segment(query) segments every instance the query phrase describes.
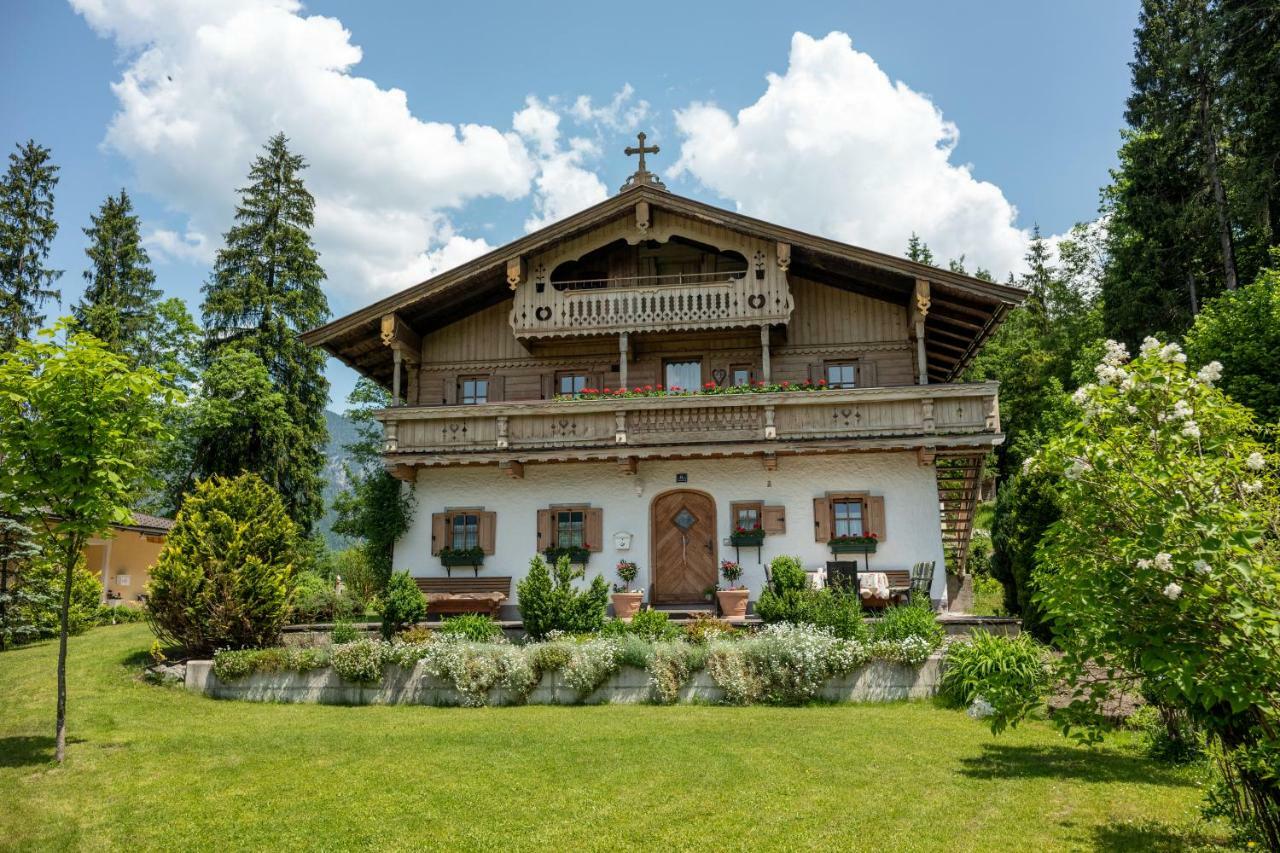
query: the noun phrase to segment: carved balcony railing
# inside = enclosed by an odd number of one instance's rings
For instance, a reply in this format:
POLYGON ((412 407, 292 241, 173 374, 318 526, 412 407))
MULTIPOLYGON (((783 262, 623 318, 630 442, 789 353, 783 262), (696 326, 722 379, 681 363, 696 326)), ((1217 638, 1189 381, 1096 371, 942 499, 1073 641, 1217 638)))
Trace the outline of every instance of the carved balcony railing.
POLYGON ((528 458, 556 456, 558 451, 592 451, 588 455, 649 455, 641 451, 688 445, 753 445, 759 449, 810 442, 839 443, 856 439, 871 447, 925 447, 955 442, 986 446, 1000 441, 996 382, 835 390, 548 401, 520 401, 469 406, 399 407, 381 411, 388 463, 414 455, 422 463, 448 464, 476 454, 507 460, 526 453, 528 458))
POLYGON ((523 339, 630 332, 746 328, 789 321, 794 305, 785 274, 762 274, 758 276, 750 271, 595 279, 544 284, 540 293, 535 287, 525 287, 518 293, 509 319, 516 336, 523 339))

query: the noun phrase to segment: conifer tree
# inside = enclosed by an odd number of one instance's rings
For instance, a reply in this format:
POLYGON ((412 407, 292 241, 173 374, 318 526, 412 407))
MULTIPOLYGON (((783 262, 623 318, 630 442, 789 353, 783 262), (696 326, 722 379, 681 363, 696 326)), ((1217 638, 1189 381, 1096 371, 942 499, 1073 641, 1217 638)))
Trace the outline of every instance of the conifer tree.
POLYGON ((298 334, 327 320, 329 310, 321 286, 324 275, 309 233, 314 221, 314 200, 301 181, 305 160, 290 151, 283 133, 271 138, 249 172, 249 185, 241 189, 233 227, 224 235, 225 247, 218 252, 211 278, 204 286, 205 363, 233 349, 257 355, 283 400, 284 423, 256 430, 266 445, 254 448, 253 458, 237 459, 225 454, 197 454, 196 469, 201 475, 218 474, 235 477, 244 469, 258 474, 280 492, 292 518, 307 532, 323 510, 321 473, 327 434, 324 412, 328 394, 323 354, 301 343, 298 334))
POLYGON ((58 229, 53 213, 58 167, 50 161, 50 150, 30 140, 9 155, 9 166, 0 184, 0 353, 11 351, 18 340, 29 338, 45 321, 40 309, 47 299, 59 299, 60 293, 51 286, 63 273, 45 266, 50 247, 58 229))
POLYGON ((158 300, 162 292, 157 288, 147 252, 142 246, 138 218, 133 212, 132 203, 126 191, 121 189, 118 195, 108 196, 84 232, 91 242, 85 251, 91 266, 84 273, 86 287, 83 296, 73 310, 80 327, 138 365, 152 349, 149 339, 156 330, 158 300))
POLYGON ((908 246, 906 256, 913 261, 931 266, 934 265, 934 257, 928 245, 913 231, 908 242, 908 246))

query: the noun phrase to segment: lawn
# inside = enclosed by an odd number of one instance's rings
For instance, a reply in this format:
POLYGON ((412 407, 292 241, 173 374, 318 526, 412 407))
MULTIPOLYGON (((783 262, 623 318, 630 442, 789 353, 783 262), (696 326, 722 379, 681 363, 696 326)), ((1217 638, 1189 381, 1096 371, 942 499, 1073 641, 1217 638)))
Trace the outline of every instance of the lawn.
POLYGON ((997 738, 963 714, 927 703, 796 708, 650 707, 544 707, 468 709, 294 706, 218 701, 141 683, 136 677, 151 641, 145 625, 99 628, 71 641, 68 762, 61 769, 51 764, 55 645, 50 643, 0 655, 0 849, 208 849, 376 847, 390 849, 766 849, 789 848, 933 850, 1177 849, 1214 840, 1217 829, 1197 821, 1201 792, 1191 771, 1166 768, 1141 757, 1131 735, 1121 733, 1093 751, 1075 747, 1039 721, 997 738))

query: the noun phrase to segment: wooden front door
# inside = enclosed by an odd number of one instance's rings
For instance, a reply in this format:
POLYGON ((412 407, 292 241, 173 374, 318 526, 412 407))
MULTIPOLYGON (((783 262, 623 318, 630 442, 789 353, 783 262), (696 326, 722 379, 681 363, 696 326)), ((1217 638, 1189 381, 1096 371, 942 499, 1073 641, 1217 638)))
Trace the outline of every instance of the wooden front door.
POLYGON ((705 591, 717 583, 716 515, 714 500, 707 494, 691 490, 675 490, 656 496, 651 505, 651 548, 653 575, 652 600, 657 603, 703 603, 705 591))

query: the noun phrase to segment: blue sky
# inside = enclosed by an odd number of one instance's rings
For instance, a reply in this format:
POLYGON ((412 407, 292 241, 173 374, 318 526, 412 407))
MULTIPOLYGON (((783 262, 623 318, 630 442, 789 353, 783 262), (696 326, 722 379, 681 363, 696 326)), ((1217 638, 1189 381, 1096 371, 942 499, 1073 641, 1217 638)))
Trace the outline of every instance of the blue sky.
MULTIPOLYGON (((1053 235, 1096 216, 1098 192, 1115 160, 1131 55, 1136 2, 696 3, 598 4, 452 4, 227 0, 216 5, 155 0, 5 0, 0 52, 6 86, 0 96, 0 144, 32 138, 52 148, 61 172, 56 211, 62 227, 53 254, 67 307, 82 290, 83 227, 104 196, 124 185, 135 195, 161 285, 199 310, 199 290, 253 153, 274 129, 284 129, 313 164, 307 179, 318 199, 318 238, 333 313, 341 314, 611 194, 634 167, 620 152, 641 128, 664 148, 651 164, 676 192, 884 251, 901 251, 905 234, 916 229, 945 257, 961 255, 1002 275, 1014 270, 1032 224, 1053 235)), ((348 370, 332 366, 336 409, 353 381, 348 370)))

